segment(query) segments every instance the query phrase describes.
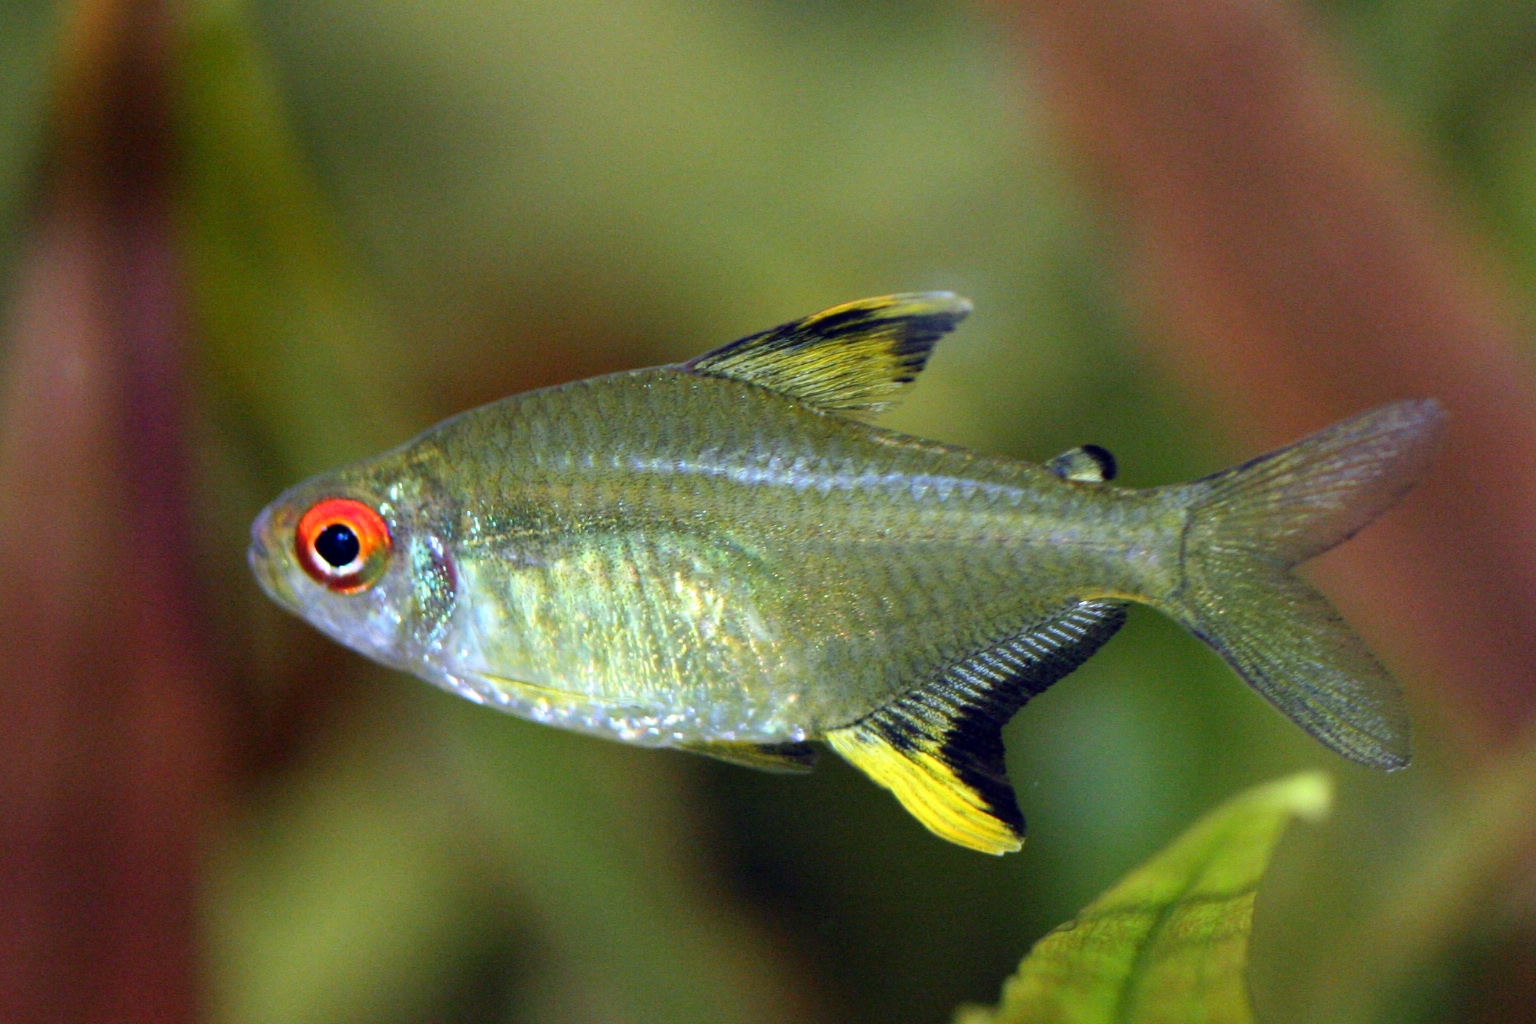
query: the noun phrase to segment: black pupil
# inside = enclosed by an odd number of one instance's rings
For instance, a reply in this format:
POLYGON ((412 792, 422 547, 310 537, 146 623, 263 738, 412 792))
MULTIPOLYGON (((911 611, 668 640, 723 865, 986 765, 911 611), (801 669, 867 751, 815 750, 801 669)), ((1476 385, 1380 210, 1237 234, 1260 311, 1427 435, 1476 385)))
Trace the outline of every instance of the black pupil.
POLYGON ((333 523, 320 532, 314 542, 314 550, 325 562, 337 569, 350 565, 357 558, 360 551, 360 542, 351 528, 342 523, 333 523))

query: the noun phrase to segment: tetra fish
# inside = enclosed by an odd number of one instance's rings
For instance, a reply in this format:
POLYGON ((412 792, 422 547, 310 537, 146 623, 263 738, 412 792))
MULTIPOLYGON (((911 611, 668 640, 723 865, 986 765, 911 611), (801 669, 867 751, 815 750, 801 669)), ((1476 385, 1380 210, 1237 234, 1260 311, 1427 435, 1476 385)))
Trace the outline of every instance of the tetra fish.
POLYGON ((934 834, 976 850, 999 854, 1020 848, 1024 823, 1005 771, 1000 729, 1024 703, 1078 666, 1122 626, 1128 601, 1168 613, 1216 650, 1249 684, 1305 730, 1348 759, 1387 769, 1408 763, 1408 723, 1396 684, 1325 600, 1291 569, 1356 532, 1397 498, 1422 466, 1443 415, 1434 401, 1403 401, 1370 410, 1290 446, 1195 482, 1140 490, 1113 486, 1114 460, 1104 449, 1085 445, 1039 466, 906 435, 864 422, 917 377, 936 341, 970 312, 968 301, 947 293, 892 295, 850 303, 742 339, 684 363, 619 373, 505 398, 449 419, 394 450, 292 487, 258 517, 249 558, 260 584, 277 602, 350 648, 475 701, 546 723, 642 745, 680 748, 767 770, 806 771, 821 740, 887 789, 934 834))

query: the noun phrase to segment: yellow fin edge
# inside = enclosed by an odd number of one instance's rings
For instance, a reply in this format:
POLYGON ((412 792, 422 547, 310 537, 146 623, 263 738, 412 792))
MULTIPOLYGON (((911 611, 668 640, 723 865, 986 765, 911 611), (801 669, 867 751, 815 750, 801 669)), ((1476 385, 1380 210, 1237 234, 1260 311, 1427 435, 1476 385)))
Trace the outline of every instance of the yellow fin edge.
POLYGON ((835 751, 888 791, 934 835, 966 848, 995 855, 1019 851, 1023 844, 1023 837, 987 810, 981 797, 932 752, 924 749, 900 750, 856 724, 826 733, 825 740, 835 751))

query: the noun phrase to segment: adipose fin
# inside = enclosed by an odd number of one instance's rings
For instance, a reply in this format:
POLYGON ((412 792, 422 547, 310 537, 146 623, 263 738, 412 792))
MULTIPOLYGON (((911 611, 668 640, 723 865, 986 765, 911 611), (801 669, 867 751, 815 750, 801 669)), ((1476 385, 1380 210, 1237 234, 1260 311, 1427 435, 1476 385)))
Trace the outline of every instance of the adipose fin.
POLYGON ((1046 467, 1064 479, 1080 482, 1102 483, 1113 480, 1117 472, 1117 464, 1113 455, 1106 448, 1090 444, 1071 449, 1058 455, 1046 463, 1046 467))

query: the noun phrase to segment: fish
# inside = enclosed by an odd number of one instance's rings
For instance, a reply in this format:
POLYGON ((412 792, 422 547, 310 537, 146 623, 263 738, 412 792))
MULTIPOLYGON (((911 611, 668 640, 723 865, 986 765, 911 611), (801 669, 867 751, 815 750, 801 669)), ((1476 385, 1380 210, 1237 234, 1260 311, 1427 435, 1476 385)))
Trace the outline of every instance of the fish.
POLYGON ((281 606, 358 653, 484 705, 550 725, 649 747, 672 747, 772 772, 809 771, 823 743, 890 792, 929 831, 961 846, 996 855, 1021 849, 1025 823, 1006 771, 1001 729, 1027 701, 1073 671, 1119 630, 1133 602, 1164 612, 1216 651, 1247 684, 1324 745, 1353 761, 1390 771, 1410 761, 1409 722, 1400 688, 1320 592, 1292 570, 1347 538, 1395 502, 1425 467, 1445 414, 1434 399, 1405 399, 1366 411, 1283 448, 1190 483, 1133 489, 1113 485, 1117 463, 1105 448, 1084 444, 1040 465, 908 435, 870 422, 917 379, 936 343, 971 311, 970 302, 946 291, 889 295, 849 303, 743 338, 683 363, 615 373, 516 395, 458 414, 388 452, 297 484, 255 519, 248 559, 260 586, 281 606))

